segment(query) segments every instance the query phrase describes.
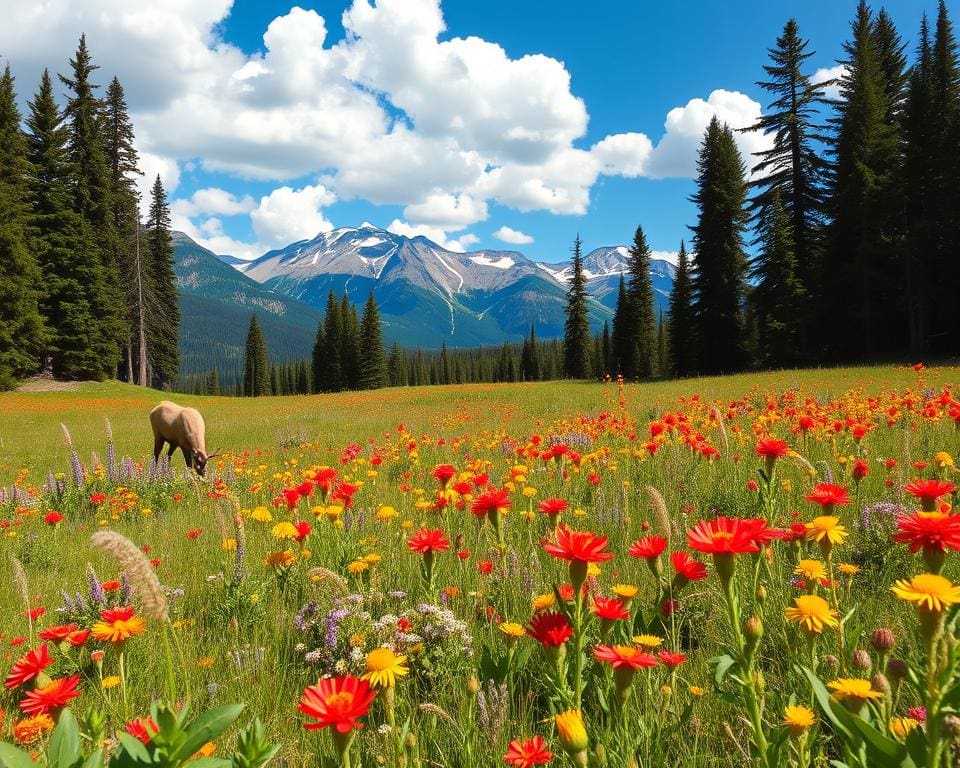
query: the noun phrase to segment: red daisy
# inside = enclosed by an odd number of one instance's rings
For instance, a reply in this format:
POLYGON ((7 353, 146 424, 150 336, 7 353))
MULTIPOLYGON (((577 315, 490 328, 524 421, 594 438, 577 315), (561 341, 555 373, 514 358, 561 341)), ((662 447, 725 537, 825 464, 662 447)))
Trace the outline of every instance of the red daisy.
POLYGON ((564 615, 558 612, 541 612, 532 617, 528 631, 529 635, 547 648, 558 647, 564 644, 573 634, 573 629, 564 615))
POLYGON ((20 707, 25 713, 32 715, 56 713, 80 695, 77 687, 79 680, 79 674, 66 678, 58 678, 43 686, 27 692, 20 703, 20 707))
POLYGON ((895 542, 909 544, 909 550, 914 553, 920 550, 944 552, 948 549, 960 550, 960 515, 947 515, 937 512, 920 512, 898 516, 896 523, 898 531, 892 537, 895 542))
POLYGON ((441 465, 436 465, 432 472, 432 477, 438 481, 442 488, 446 488, 447 483, 454 477, 457 471, 453 465, 449 464, 439 464, 441 465))
POLYGON ((595 616, 601 619, 613 621, 627 619, 630 617, 630 613, 619 599, 599 596, 594 599, 592 610, 595 616))
POLYGON ((144 718, 140 718, 127 723, 125 727, 126 732, 145 744, 149 743, 153 736, 159 732, 159 728, 153 718, 149 716, 144 718))
POLYGON ((552 760, 553 756, 542 736, 535 736, 527 740, 513 739, 508 746, 508 750, 503 759, 514 768, 529 768, 533 766, 547 764, 552 760))
POLYGON ((756 539, 759 532, 767 525, 763 519, 743 519, 721 516, 711 520, 703 520, 687 533, 688 545, 693 550, 711 554, 730 554, 757 553, 759 549, 756 539))
POLYGON ((787 456, 790 451, 789 445, 786 441, 774 438, 761 438, 757 443, 755 447, 755 454, 763 459, 770 461, 787 456))
POLYGON ((357 719, 366 715, 376 695, 376 691, 371 690, 368 682, 349 675, 338 677, 321 679, 317 685, 305 688, 298 709, 316 722, 304 723, 304 729, 315 730, 332 726, 338 733, 345 734, 355 728, 362 728, 357 719))
POLYGON ((511 506, 511 501, 508 490, 503 489, 492 489, 479 494, 474 500, 471 505, 471 511, 474 516, 478 517, 482 517, 509 510, 511 506))
POLYGON ((598 644, 594 649, 594 657, 598 660, 609 663, 615 669, 628 667, 634 670, 643 667, 653 667, 657 665, 657 660, 653 655, 633 646, 623 646, 617 645, 613 646, 598 644))
POLYGON ((407 542, 408 547, 411 551, 423 555, 432 552, 449 550, 450 541, 445 537, 442 529, 428 529, 424 528, 418 530, 411 536, 407 542))
POLYGON ((707 577, 707 570, 704 564, 690 556, 689 553, 683 550, 679 550, 672 553, 670 559, 672 565, 677 575, 678 587, 690 581, 697 581, 707 577))
POLYGON ((807 496, 805 496, 805 500, 821 505, 825 511, 835 506, 840 506, 849 504, 851 500, 848 494, 847 488, 837 485, 825 483, 816 484, 807 496))
POLYGON ((546 498, 541 501, 538 506, 540 512, 547 515, 554 516, 558 515, 567 510, 569 505, 566 500, 559 498, 546 498))
POLYGON ((49 655, 48 647, 45 642, 37 649, 31 650, 14 664, 5 681, 5 687, 10 690, 34 679, 47 667, 54 662, 49 655))
POLYGON ((608 561, 614 557, 614 553, 605 551, 608 541, 606 536, 598 535, 584 531, 576 531, 564 526, 557 530, 556 542, 549 542, 543 545, 544 551, 555 557, 569 561, 579 561, 587 563, 608 561))
POLYGON ((38 636, 41 640, 50 640, 56 642, 60 642, 67 638, 72 633, 78 631, 78 627, 75 623, 50 627, 41 631, 38 636))
POLYGON ((656 535, 652 535, 643 538, 632 543, 627 551, 629 555, 636 558, 644 558, 649 560, 656 559, 666 548, 668 543, 666 538, 656 535))
POLYGON ((662 650, 658 654, 659 659, 666 665, 670 667, 674 667, 686 662, 687 659, 683 653, 666 650, 662 650))
POLYGON ((956 490, 956 486, 952 483, 948 481, 916 479, 904 486, 904 491, 921 500, 921 508, 925 511, 932 511, 936 509, 937 500, 942 496, 952 493, 956 490))

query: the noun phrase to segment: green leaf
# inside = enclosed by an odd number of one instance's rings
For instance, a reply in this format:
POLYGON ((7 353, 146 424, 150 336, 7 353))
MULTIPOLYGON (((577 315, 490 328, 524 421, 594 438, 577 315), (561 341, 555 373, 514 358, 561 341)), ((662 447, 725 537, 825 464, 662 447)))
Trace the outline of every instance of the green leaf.
POLYGON ((736 662, 734 658, 727 654, 712 658, 707 662, 712 665, 716 665, 714 675, 715 685, 720 686, 726 674, 736 662))
POLYGON ((120 747, 111 760, 110 765, 120 767, 139 765, 149 765, 153 762, 149 752, 144 744, 136 738, 126 732, 120 732, 118 736, 120 747))
POLYGON ((0 742, 0 768, 36 768, 36 765, 28 754, 12 745, 4 742, 0 742))
POLYGON ((210 757, 206 757, 204 758, 199 758, 190 762, 189 765, 193 768, 232 768, 232 763, 229 759, 210 757))
POLYGON ((244 708, 245 704, 232 704, 218 707, 207 711, 196 718, 186 729, 186 739, 170 757, 173 762, 182 762, 187 760, 209 741, 213 741, 238 718, 244 708))
POLYGON ((104 750, 98 747, 98 748, 89 754, 83 763, 82 768, 103 768, 104 764, 104 750))
POLYGON ((62 711, 57 725, 53 732, 46 752, 48 768, 72 768, 82 762, 82 755, 80 749, 80 738, 78 725, 76 719, 69 708, 62 711))
POLYGON ((908 734, 906 741, 906 748, 913 760, 917 768, 926 768, 926 740, 921 729, 916 728, 908 734))

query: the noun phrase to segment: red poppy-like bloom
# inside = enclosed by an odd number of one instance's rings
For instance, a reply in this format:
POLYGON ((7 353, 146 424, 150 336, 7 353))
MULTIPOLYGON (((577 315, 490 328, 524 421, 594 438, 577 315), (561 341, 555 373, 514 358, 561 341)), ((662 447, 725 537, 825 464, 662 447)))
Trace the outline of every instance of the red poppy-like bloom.
POLYGON ((490 575, 494 569, 494 565, 492 561, 488 560, 478 562, 477 567, 479 572, 484 575, 490 575))
POLYGON ((805 500, 821 505, 825 509, 849 504, 851 500, 845 487, 837 485, 824 483, 821 483, 814 486, 810 493, 805 498, 805 500))
POLYGON ((408 548, 412 551, 419 554, 424 555, 430 552, 444 551, 449 549, 450 541, 445 537, 442 529, 428 529, 424 528, 418 530, 411 536, 407 542, 408 548))
POLYGON ((282 493, 283 502, 287 505, 288 510, 292 510, 296 508, 300 495, 298 488, 288 488, 283 490, 282 493))
POLYGON ((117 590, 121 587, 121 582, 118 580, 111 580, 109 581, 102 582, 101 587, 105 592, 109 592, 117 590))
POLYGON ((149 743, 153 736, 159 732, 159 728, 151 716, 134 720, 125 724, 125 728, 126 732, 145 744, 149 743))
POLYGON ((369 682, 350 675, 340 677, 321 679, 317 685, 305 688, 298 709, 316 722, 304 723, 304 729, 315 730, 332 726, 338 733, 345 734, 355 728, 362 728, 357 719, 366 715, 377 692, 370 689, 369 682))
POLYGON ((334 488, 330 496, 331 501, 338 501, 342 502, 345 508, 352 508, 353 496, 358 489, 358 486, 347 482, 339 481, 334 488))
POLYGON ((546 498, 541 501, 538 506, 540 512, 551 516, 560 514, 568 509, 568 503, 566 500, 559 498, 546 498))
POLYGON ((655 559, 666 549, 668 543, 666 538, 656 535, 652 535, 643 538, 632 543, 627 551, 629 555, 636 558, 655 559))
POLYGON ((615 553, 605 551, 608 541, 607 537, 583 531, 576 531, 564 526, 557 530, 556 542, 549 542, 543 545, 544 551, 555 557, 569 561, 594 562, 604 562, 613 558, 615 553))
POLYGON ((50 511, 44 515, 44 521, 49 525, 54 526, 58 524, 63 521, 64 517, 62 514, 56 511, 50 511))
POLYGON ((513 739, 508 746, 508 750, 502 759, 513 768, 532 768, 532 766, 548 764, 552 760, 553 756, 542 736, 535 736, 527 740, 513 739))
POLYGON ((483 517, 492 513, 506 511, 510 509, 511 505, 511 501, 508 490, 502 489, 492 489, 479 494, 474 500, 471 505, 471 513, 477 517, 483 517))
POLYGON ((558 647, 564 644, 573 634, 573 629, 564 615, 558 612, 541 612, 532 617, 528 631, 529 635, 547 648, 558 647))
POLYGON ((441 487, 445 488, 450 479, 452 479, 456 474, 457 470, 452 464, 441 464, 434 467, 432 473, 432 477, 440 483, 441 487))
POLYGON ((36 620, 45 614, 46 608, 41 606, 30 609, 25 612, 25 616, 32 620, 36 620))
POLYGON ((916 479, 904 486, 904 491, 921 500, 921 506, 924 511, 932 511, 936 509, 937 500, 942 496, 952 493, 956 490, 956 486, 952 483, 948 481, 916 479))
POLYGON ((38 636, 41 640, 48 640, 60 642, 67 638, 70 634, 76 632, 79 627, 75 624, 66 624, 50 627, 41 631, 38 636))
POLYGON ((297 533, 295 537, 296 542, 302 542, 308 537, 311 532, 311 527, 308 521, 299 521, 294 523, 297 533))
POLYGON ((630 618, 630 613, 619 599, 599 596, 595 598, 593 605, 593 612, 598 618, 608 620, 621 620, 630 618))
POLYGON ((47 667, 54 662, 49 655, 48 647, 45 642, 38 648, 30 651, 24 656, 15 662, 5 681, 5 687, 10 690, 34 679, 47 667))
POLYGON ((693 550, 711 554, 732 554, 755 553, 760 550, 756 540, 758 533, 767 525, 763 519, 743 519, 721 516, 711 520, 702 520, 691 530, 687 532, 688 545, 693 550))
POLYGON ((783 440, 772 438, 762 438, 757 443, 755 447, 755 454, 759 457, 769 460, 782 458, 788 455, 790 451, 788 443, 783 440))
POLYGON ((21 710, 30 715, 48 714, 57 712, 79 696, 77 688, 79 680, 79 674, 66 678, 60 678, 53 680, 45 686, 27 692, 20 703, 21 710))
POLYGON ((666 665, 670 667, 674 667, 686 662, 686 658, 683 653, 666 650, 662 650, 658 654, 659 659, 666 665))
POLYGON ((679 550, 672 553, 670 559, 673 567, 678 577, 683 578, 684 582, 701 580, 707 576, 707 570, 704 564, 690 556, 689 553, 683 550, 679 550))
POLYGON ((86 643, 90 636, 91 632, 90 630, 85 629, 73 632, 68 635, 66 639, 69 644, 73 647, 81 647, 86 643))
POLYGON ((653 655, 633 646, 613 646, 598 644, 594 650, 594 657, 598 660, 609 663, 615 670, 624 667, 629 667, 633 669, 638 669, 642 667, 653 667, 657 665, 657 660, 653 655))
POLYGON ((892 537, 895 542, 909 544, 909 550, 914 553, 920 550, 944 552, 948 549, 960 550, 960 515, 947 515, 937 512, 920 512, 898 516, 896 523, 898 531, 892 537))
POLYGON ((869 466, 867 462, 862 459, 856 459, 852 471, 852 476, 857 483, 869 475, 869 466))

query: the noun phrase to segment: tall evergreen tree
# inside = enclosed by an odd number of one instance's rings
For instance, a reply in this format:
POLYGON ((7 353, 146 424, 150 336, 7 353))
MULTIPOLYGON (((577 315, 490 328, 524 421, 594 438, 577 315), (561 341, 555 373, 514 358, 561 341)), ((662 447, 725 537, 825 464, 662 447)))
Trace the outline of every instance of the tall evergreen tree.
POLYGON ((796 262, 789 215, 781 201, 780 194, 776 190, 772 203, 764 212, 758 227, 759 253, 753 263, 750 275, 754 282, 751 299, 756 319, 760 360, 765 367, 776 367, 795 365, 798 361, 803 323, 804 290, 796 274, 796 262))
POLYGON ((823 84, 814 84, 803 68, 815 52, 807 49, 808 41, 801 38, 797 22, 791 18, 785 25, 773 48, 769 50, 771 63, 763 67, 769 79, 756 84, 775 97, 759 120, 747 130, 767 133, 774 139, 771 148, 757 153, 758 161, 752 170, 758 176, 752 185, 756 190, 750 204, 756 221, 767 215, 777 192, 788 216, 793 238, 798 277, 805 286, 814 283, 817 275, 818 247, 825 211, 824 188, 827 165, 818 147, 824 139, 824 127, 818 121, 819 110, 824 102, 823 84))
POLYGON ((708 126, 698 157, 697 193, 692 198, 699 210, 698 222, 693 229, 695 271, 691 279, 696 335, 699 345, 698 358, 701 371, 712 373, 736 371, 743 367, 746 355, 742 345, 744 285, 747 262, 742 238, 747 224, 745 170, 731 131, 714 117, 708 126))
POLYGON ((447 347, 444 339, 441 344, 441 349, 439 363, 439 374, 437 382, 444 385, 452 383, 451 371, 447 347))
POLYGON ((85 36, 81 36, 75 57, 70 60, 71 77, 60 75, 60 80, 70 91, 65 113, 69 130, 68 147, 74 207, 87 227, 83 239, 89 238, 85 258, 91 260, 90 270, 96 273, 96 281, 85 286, 94 309, 96 331, 90 342, 100 363, 98 374, 102 376, 115 375, 120 361, 121 346, 128 338, 125 307, 119 272, 111 251, 115 238, 110 213, 110 183, 102 125, 102 104, 95 94, 96 87, 90 79, 97 67, 93 63, 86 45, 85 36))
POLYGON ((303 395, 310 394, 311 390, 310 374, 310 370, 305 359, 297 362, 296 371, 296 394, 303 395))
POLYGON ((676 270, 669 300, 668 335, 668 344, 670 352, 670 371, 676 376, 688 376, 697 370, 697 345, 695 335, 695 319, 693 313, 690 269, 685 244, 681 241, 676 270))
POLYGON ((572 268, 573 272, 567 297, 564 342, 564 366, 565 374, 568 378, 585 379, 591 375, 591 344, 588 314, 588 298, 582 262, 582 242, 578 234, 574 240, 572 268))
POLYGON ((406 385, 405 376, 404 353, 397 341, 394 341, 391 347, 387 363, 389 382, 390 386, 397 387, 406 385))
POLYGON ((668 368, 669 362, 667 338, 666 323, 663 310, 661 309, 659 314, 657 326, 657 363, 658 361, 657 375, 662 378, 668 377, 668 368))
POLYGON ((372 289, 365 306, 361 322, 360 339, 360 354, 358 384, 360 389, 375 389, 389 385, 388 370, 384 350, 379 310, 372 289))
POLYGON ((350 301, 346 291, 342 297, 340 305, 341 331, 341 351, 340 355, 342 384, 344 388, 354 390, 359 388, 360 372, 359 368, 361 356, 360 325, 356 309, 350 301))
POLYGON ((251 318, 246 341, 244 363, 243 394, 252 397, 262 396, 270 394, 271 386, 271 372, 265 340, 255 314, 251 318))
POLYGON ((27 241, 27 212, 23 202, 27 197, 27 178, 28 168, 25 155, 25 141, 20 125, 20 114, 16 104, 14 81, 8 64, 0 80, 0 390, 13 385, 15 379, 38 370, 42 351, 47 339, 46 328, 41 314, 39 300, 40 272, 36 258, 27 241))
POLYGON ((153 303, 150 307, 148 329, 148 346, 152 372, 152 383, 155 388, 168 389, 176 380, 180 364, 179 341, 180 313, 178 292, 175 277, 170 213, 165 191, 158 174, 151 190, 151 201, 147 226, 147 240, 146 265, 153 303))
POLYGON ((328 356, 326 332, 323 317, 318 322, 311 360, 312 372, 313 392, 317 393, 324 391, 327 379, 328 356))
POLYGON ((341 362, 341 351, 343 335, 340 308, 332 289, 328 293, 324 323, 324 329, 326 341, 326 365, 323 378, 322 391, 338 391, 344 388, 343 369, 341 362))
POLYGON ((651 253, 642 228, 638 225, 630 251, 628 266, 630 277, 628 296, 631 313, 631 333, 633 345, 633 377, 644 379, 652 377, 657 367, 656 357, 657 353, 653 290, 650 268, 651 253))
POLYGON ((614 375, 621 374, 628 378, 633 378, 635 346, 632 333, 634 327, 633 310, 626 287, 625 275, 621 273, 619 281, 618 292, 613 319, 612 346, 612 352, 613 358, 610 373, 614 375))
POLYGON ((613 349, 610 331, 609 322, 605 321, 602 333, 601 342, 601 351, 603 363, 603 369, 601 376, 610 374, 612 369, 612 363, 613 349))

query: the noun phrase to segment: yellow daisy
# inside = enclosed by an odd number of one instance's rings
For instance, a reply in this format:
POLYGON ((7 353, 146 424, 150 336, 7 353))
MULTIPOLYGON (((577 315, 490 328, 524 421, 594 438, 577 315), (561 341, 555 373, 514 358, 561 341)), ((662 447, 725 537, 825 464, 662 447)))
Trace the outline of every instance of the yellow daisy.
POLYGON ((642 635, 633 636, 632 641, 637 645, 649 650, 652 650, 662 645, 663 639, 657 636, 648 634, 640 634, 642 635))
POLYGON ((891 589, 897 597, 903 600, 915 603, 920 608, 930 612, 941 613, 944 608, 954 604, 960 602, 960 586, 955 585, 947 578, 937 574, 924 573, 913 577, 910 581, 899 579, 891 589))
POLYGON ((790 705, 785 707, 783 723, 790 731, 792 737, 797 738, 803 735, 814 723, 816 718, 814 712, 805 706, 799 705, 790 705))
POLYGON ((827 573, 824 564, 818 560, 804 559, 799 561, 794 571, 795 574, 803 576, 803 578, 808 580, 819 581, 827 578, 827 573))
POLYGON ((367 670, 361 678, 368 681, 375 687, 384 688, 391 688, 395 686, 397 677, 407 676, 409 669, 405 665, 407 657, 402 655, 398 655, 390 648, 383 647, 375 649, 367 654, 366 660, 367 670))
POLYGON ((830 544, 842 544, 848 536, 848 532, 836 516, 827 515, 823 515, 815 518, 806 524, 806 538, 810 541, 824 542, 824 540, 830 544))
POLYGON ((830 607, 827 601, 816 595, 802 595, 794 599, 794 605, 785 609, 785 616, 787 620, 800 624, 801 628, 808 634, 820 634, 826 626, 835 627, 839 626, 839 613, 830 607))

